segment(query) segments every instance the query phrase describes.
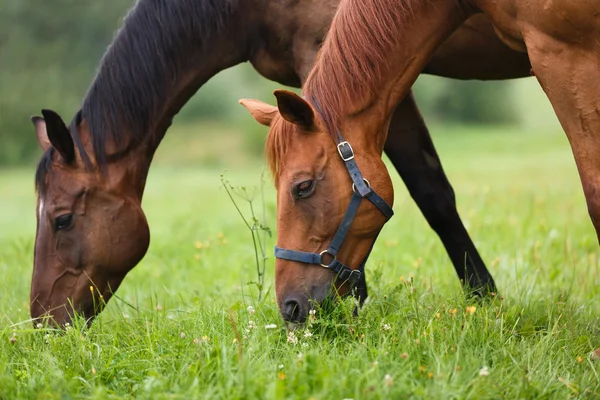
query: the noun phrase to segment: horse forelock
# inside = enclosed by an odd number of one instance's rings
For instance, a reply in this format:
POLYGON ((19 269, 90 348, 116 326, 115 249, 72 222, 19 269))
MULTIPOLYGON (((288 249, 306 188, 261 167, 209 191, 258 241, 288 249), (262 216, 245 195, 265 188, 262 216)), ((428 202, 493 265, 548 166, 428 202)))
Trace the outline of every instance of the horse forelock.
POLYGON ((53 147, 51 147, 45 151, 40 160, 37 166, 35 176, 35 189, 39 196, 45 195, 46 189, 46 177, 51 168, 53 158, 55 151, 53 147))
POLYGON ((265 144, 265 154, 270 172, 276 183, 278 182, 281 170, 285 162, 294 134, 294 125, 291 123, 285 120, 279 114, 273 119, 265 144))

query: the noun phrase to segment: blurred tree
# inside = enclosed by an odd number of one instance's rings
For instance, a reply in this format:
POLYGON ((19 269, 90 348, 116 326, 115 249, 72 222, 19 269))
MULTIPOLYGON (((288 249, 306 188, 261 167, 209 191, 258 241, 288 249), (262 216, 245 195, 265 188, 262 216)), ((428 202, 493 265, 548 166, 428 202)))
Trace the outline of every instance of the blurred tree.
POLYGON ((430 122, 434 121, 446 123, 465 124, 512 124, 518 122, 519 114, 514 102, 511 100, 513 96, 514 81, 461 81, 429 76, 421 76, 414 87, 416 99, 426 119, 430 122))
POLYGON ((95 66, 109 43, 121 17, 131 5, 131 1, 115 0, 104 0, 100 2, 89 0, 56 0, 45 2, 34 0, 2 0, 0 7, 0 140, 0 164, 12 164, 24 161, 39 153, 29 116, 40 112, 42 108, 53 108, 68 118, 73 115, 80 102, 95 71, 95 66))

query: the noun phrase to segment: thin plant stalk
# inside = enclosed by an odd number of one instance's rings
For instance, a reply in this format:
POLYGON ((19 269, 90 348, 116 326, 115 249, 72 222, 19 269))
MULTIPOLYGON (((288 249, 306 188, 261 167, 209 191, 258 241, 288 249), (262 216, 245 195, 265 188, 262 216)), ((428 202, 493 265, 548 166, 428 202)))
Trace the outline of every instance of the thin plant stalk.
POLYGON ((250 194, 245 186, 238 189, 244 193, 237 196, 248 202, 250 213, 250 219, 245 216, 233 195, 236 189, 221 175, 221 182, 238 213, 251 234, 252 239, 257 277, 256 285, 258 289, 258 300, 261 302, 264 289, 267 254, 266 256, 266 235, 271 235, 270 229, 266 226, 266 208, 264 200, 264 171, 261 175, 261 180, 260 191, 261 195, 260 200, 262 204, 262 211, 261 222, 257 219, 254 207, 254 194, 250 194), (262 241, 260 233, 262 230, 262 241))

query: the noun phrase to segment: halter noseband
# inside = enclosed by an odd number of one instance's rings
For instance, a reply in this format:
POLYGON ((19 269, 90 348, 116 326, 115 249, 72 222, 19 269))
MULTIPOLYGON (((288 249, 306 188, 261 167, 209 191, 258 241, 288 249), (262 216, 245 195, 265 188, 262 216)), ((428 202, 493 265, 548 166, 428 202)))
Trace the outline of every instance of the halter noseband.
POLYGON ((370 186, 368 180, 364 179, 354 159, 354 152, 351 145, 346 141, 338 129, 335 136, 338 152, 346 167, 353 182, 352 187, 353 192, 350 203, 340 224, 328 248, 319 253, 314 253, 285 249, 275 246, 275 258, 307 264, 319 265, 334 272, 339 280, 343 282, 348 281, 354 286, 362 276, 365 265, 377 238, 377 234, 367 254, 360 265, 358 269, 354 270, 339 261, 336 257, 343 244, 353 222, 362 199, 365 198, 375 205, 385 217, 387 222, 393 215, 393 210, 370 186), (332 258, 329 263, 325 262, 324 255, 332 258))

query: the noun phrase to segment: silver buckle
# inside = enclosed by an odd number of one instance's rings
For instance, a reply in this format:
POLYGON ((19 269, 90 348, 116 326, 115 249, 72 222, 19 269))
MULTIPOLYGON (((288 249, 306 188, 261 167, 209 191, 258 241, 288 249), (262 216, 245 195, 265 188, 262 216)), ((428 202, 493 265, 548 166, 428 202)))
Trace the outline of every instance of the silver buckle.
POLYGON ((352 283, 355 283, 360 279, 362 274, 360 270, 356 269, 357 270, 351 270, 350 276, 346 279, 352 283), (355 274, 356 272, 356 276, 355 274))
POLYGON ((322 256, 325 254, 330 254, 328 255, 332 256, 332 260, 331 260, 330 264, 324 264, 321 262, 320 265, 325 268, 329 268, 329 267, 333 261, 337 258, 327 250, 325 250, 318 254, 321 256, 321 260, 320 261, 322 261, 322 256))
POLYGON ((351 160, 354 158, 354 154, 352 146, 346 141, 343 141, 337 145, 337 149, 340 156, 344 162, 346 162, 351 160), (351 154, 351 156, 347 158, 345 158, 342 152, 341 147, 344 146, 348 146, 350 150, 351 154))
MULTIPOLYGON (((371 188, 370 182, 366 179, 364 177, 363 180, 365 183, 367 187, 367 188, 371 188)), ((356 192, 356 188, 357 190, 355 183, 352 183, 352 188, 353 192, 357 193, 356 192)))

